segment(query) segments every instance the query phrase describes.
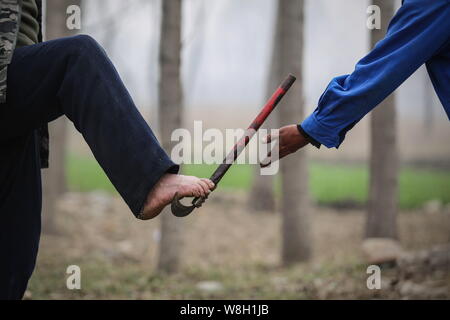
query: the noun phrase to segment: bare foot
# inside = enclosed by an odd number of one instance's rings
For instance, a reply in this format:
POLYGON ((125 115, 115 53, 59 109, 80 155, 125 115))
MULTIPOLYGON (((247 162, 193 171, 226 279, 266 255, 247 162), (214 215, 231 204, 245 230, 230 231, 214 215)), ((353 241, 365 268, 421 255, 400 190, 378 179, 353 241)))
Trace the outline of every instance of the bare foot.
POLYGON ((145 220, 151 219, 157 216, 162 210, 166 206, 171 202, 176 192, 180 197, 206 197, 214 187, 214 183, 208 179, 174 174, 164 174, 162 177, 149 193, 147 197, 143 212, 139 218, 145 220))

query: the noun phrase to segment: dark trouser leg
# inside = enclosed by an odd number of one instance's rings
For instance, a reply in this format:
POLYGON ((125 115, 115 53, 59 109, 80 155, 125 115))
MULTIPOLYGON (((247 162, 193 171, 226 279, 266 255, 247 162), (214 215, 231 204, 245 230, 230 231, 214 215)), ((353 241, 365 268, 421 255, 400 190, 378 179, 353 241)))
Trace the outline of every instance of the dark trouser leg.
POLYGON ((144 204, 147 194, 165 172, 177 172, 178 168, 168 157, 160 146, 153 133, 136 108, 114 67, 103 51, 93 39, 87 36, 77 36, 52 41, 16 50, 8 70, 8 84, 7 103, 0 112, 0 140, 10 137, 20 136, 24 129, 31 130, 64 114, 71 120, 84 137, 105 172, 134 214, 138 214, 144 204))
POLYGON ((40 230, 41 198, 41 188, 40 165, 38 153, 38 137, 33 131, 22 136, 0 144, 0 254, 0 300, 7 299, 21 299, 25 291, 29 279, 34 268, 38 249, 40 230))

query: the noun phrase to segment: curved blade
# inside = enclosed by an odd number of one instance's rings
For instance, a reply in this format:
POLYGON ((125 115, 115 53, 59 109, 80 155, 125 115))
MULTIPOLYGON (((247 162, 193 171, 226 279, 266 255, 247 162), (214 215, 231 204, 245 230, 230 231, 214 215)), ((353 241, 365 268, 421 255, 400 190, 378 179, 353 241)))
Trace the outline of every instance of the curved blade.
POLYGON ((189 206, 183 205, 180 201, 181 198, 178 195, 178 193, 176 193, 172 201, 171 206, 171 210, 173 214, 177 217, 184 217, 190 214, 190 213, 197 207, 193 205, 189 206))
POLYGON ((184 217, 188 215, 196 208, 200 208, 207 198, 197 197, 192 200, 192 205, 190 206, 183 205, 180 201, 183 197, 179 197, 177 192, 172 201, 171 206, 171 210, 174 215, 178 217, 184 217))

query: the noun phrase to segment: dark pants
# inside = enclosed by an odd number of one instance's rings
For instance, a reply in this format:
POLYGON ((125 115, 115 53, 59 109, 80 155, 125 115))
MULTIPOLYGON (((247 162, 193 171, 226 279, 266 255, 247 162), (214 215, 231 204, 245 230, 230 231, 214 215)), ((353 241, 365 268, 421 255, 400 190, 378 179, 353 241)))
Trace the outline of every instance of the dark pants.
POLYGON ((98 44, 89 36, 75 36, 17 49, 8 70, 7 102, 0 106, 0 298, 18 299, 22 297, 35 265, 40 234, 41 188, 40 163, 38 145, 40 141, 36 130, 43 125, 65 114, 81 133, 109 178, 135 215, 139 213, 150 190, 165 172, 177 173, 178 168, 163 151, 151 130, 138 111, 112 64, 98 44))

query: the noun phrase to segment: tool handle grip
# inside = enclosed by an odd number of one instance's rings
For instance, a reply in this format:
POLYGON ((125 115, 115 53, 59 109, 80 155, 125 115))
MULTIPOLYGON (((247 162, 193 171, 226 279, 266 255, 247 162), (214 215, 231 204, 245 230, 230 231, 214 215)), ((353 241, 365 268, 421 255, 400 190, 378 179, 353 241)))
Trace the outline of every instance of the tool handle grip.
MULTIPOLYGON (((296 80, 296 79, 291 73, 288 76, 277 89, 263 108, 247 129, 245 136, 239 140, 223 161, 223 162, 214 172, 210 178, 214 183, 216 187, 222 178, 242 151, 243 151, 250 140, 256 132, 261 126, 296 80)), ((176 194, 172 202, 172 212, 175 216, 182 217, 189 215, 194 209, 200 207, 208 197, 197 197, 193 199, 190 206, 186 206, 180 203, 180 199, 176 194)))

